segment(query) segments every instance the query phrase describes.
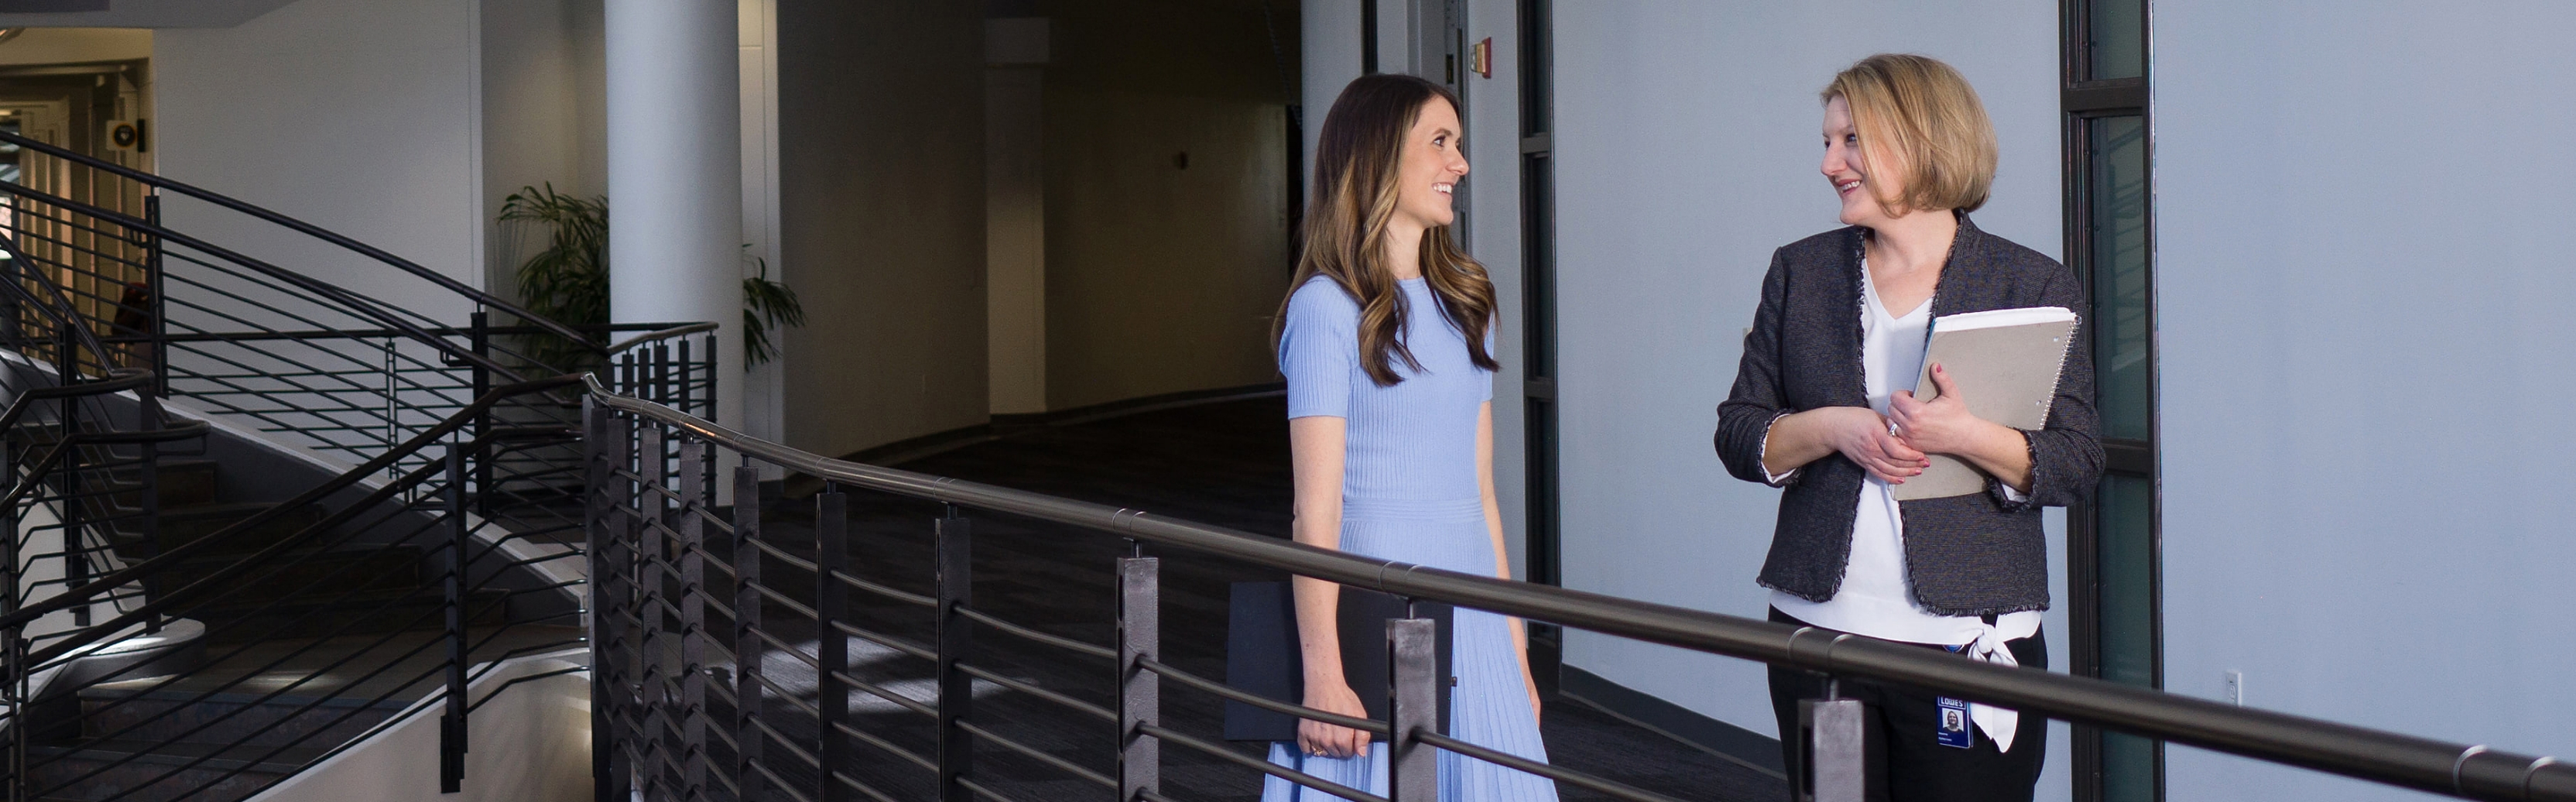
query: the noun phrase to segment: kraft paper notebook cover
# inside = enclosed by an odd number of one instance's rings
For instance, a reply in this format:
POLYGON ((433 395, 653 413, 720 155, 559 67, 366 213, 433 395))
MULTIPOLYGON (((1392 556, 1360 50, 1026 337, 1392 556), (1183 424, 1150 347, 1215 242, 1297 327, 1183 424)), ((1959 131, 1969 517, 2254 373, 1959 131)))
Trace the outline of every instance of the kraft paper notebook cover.
MULTIPOLYGON (((2030 307, 1939 316, 1932 324, 1924 365, 1916 386, 1916 396, 1929 402, 1939 395, 1930 375, 1931 366, 1939 363, 1966 399, 1968 410, 1979 418, 2018 429, 2043 429, 2078 318, 2064 307, 2030 307)), ((1925 472, 1892 489, 1897 501, 1940 498, 1984 492, 1989 480, 1986 474, 1962 460, 1946 455, 1933 455, 1925 472)))

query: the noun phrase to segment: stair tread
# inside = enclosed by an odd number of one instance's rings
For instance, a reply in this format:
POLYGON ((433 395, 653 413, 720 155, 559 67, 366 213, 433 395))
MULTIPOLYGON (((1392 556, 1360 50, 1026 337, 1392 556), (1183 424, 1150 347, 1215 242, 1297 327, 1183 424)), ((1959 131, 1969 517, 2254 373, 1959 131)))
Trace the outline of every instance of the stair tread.
MULTIPOLYGON (((221 502, 187 505, 165 508, 159 513, 164 520, 183 519, 197 519, 236 516, 244 517, 281 506, 285 502, 269 501, 248 501, 244 502, 221 502)), ((323 509, 319 504, 306 504, 303 509, 319 512, 323 509)))
POLYGON ((321 746, 258 746, 159 741, 147 739, 99 739, 56 745, 29 744, 28 751, 59 760, 65 757, 110 760, 134 756, 134 762, 173 766, 198 761, 195 768, 217 770, 243 769, 276 774, 292 773, 337 747, 337 743, 321 746))
MULTIPOLYGON (((102 701, 137 696, 182 702, 212 690, 216 692, 204 701, 237 704, 258 701, 260 697, 301 680, 307 680, 266 704, 300 704, 327 697, 329 707, 366 706, 394 709, 427 696, 439 686, 435 668, 445 662, 443 631, 414 630, 397 633, 263 641, 243 648, 212 647, 209 654, 217 661, 165 684, 166 676, 97 684, 77 691, 84 701, 102 701), (363 675, 399 657, 396 667, 369 677, 363 675), (387 700, 369 705, 365 700, 384 694, 387 700), (336 670, 331 667, 354 655, 359 656, 336 670)), ((519 624, 502 629, 469 627, 468 642, 480 643, 468 662, 488 662, 521 651, 562 643, 569 648, 584 632, 578 627, 519 624)))

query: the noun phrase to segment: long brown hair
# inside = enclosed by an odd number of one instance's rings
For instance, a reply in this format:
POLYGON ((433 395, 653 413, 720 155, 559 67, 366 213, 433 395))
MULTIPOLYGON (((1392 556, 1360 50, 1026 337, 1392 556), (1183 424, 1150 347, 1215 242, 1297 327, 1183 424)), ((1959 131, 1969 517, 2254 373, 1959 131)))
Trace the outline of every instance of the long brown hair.
MULTIPOLYGON (((1315 275, 1327 276, 1360 306, 1357 340, 1363 368, 1378 386, 1392 386, 1404 380, 1391 364, 1398 359, 1416 373, 1422 368, 1401 337, 1409 306, 1385 260, 1387 228, 1397 206, 1401 160, 1408 134, 1426 105, 1436 100, 1460 110, 1458 98, 1443 86, 1415 76, 1377 73, 1352 81, 1333 104, 1319 132, 1312 195, 1300 234, 1301 250, 1289 297, 1315 275)), ((1487 370, 1499 369, 1483 343, 1495 310, 1494 290, 1483 266, 1458 249, 1447 225, 1427 229, 1420 245, 1420 267, 1446 318, 1463 334, 1472 363, 1487 370)), ((1275 347, 1286 316, 1286 300, 1272 332, 1275 347)))

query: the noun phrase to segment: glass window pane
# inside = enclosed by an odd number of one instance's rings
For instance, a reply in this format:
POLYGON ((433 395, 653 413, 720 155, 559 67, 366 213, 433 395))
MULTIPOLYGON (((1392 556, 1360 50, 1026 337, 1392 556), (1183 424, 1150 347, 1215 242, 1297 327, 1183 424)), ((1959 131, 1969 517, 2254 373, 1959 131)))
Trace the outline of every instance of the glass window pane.
POLYGON ((2145 0, 2094 0, 2088 3, 2089 80, 2101 80, 2142 77, 2144 73, 2144 34, 2145 0))
POLYGON ((2145 128, 2139 116, 2088 119, 2088 185, 2090 216, 2093 328, 2098 399, 2104 437, 2144 440, 2151 436, 2150 337, 2147 231, 2148 187, 2145 128))
POLYGON ((2157 557, 2152 529, 2153 483, 2149 478, 2116 474, 2105 477, 2097 505, 2096 545, 2101 677, 2111 681, 2151 687, 2155 684, 2156 630, 2154 575, 2157 557))
POLYGON ((2127 734, 2105 732, 2101 734, 2102 784, 2102 802, 2156 802, 2156 744, 2151 740, 2127 734))

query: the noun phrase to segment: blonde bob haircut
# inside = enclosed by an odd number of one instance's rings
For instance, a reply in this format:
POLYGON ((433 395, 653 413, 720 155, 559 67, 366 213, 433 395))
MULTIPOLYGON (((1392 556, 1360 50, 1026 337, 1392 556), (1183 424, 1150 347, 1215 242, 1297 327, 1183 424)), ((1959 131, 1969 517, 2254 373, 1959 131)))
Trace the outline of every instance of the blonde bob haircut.
POLYGON ((1902 196, 1888 197, 1875 187, 1872 194, 1893 215, 1919 210, 1975 210, 1987 202, 1999 158, 1994 128, 1976 92, 1956 69, 1934 58, 1909 54, 1880 54, 1867 57, 1838 74, 1819 96, 1826 103, 1839 96, 1847 101, 1859 139, 1859 149, 1872 174, 1890 174, 1902 177, 1902 196))

